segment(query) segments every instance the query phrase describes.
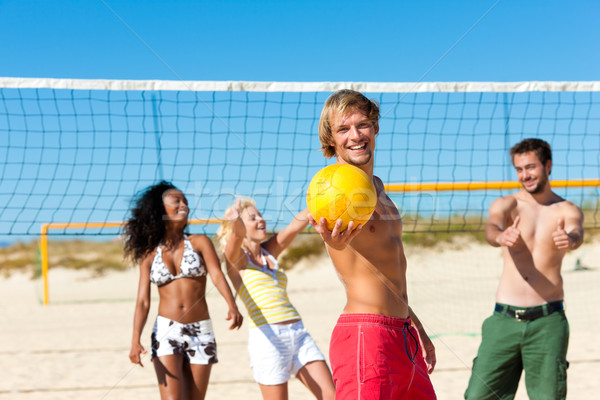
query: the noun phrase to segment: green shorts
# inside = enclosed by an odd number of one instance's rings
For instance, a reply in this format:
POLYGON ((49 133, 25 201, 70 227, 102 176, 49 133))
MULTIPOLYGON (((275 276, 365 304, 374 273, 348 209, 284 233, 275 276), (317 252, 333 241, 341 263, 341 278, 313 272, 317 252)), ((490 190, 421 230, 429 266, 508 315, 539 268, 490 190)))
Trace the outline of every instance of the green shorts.
POLYGON ((569 335, 569 325, 563 310, 529 321, 519 321, 513 317, 496 312, 485 320, 482 327, 482 340, 477 356, 474 360, 472 373, 464 399, 490 400, 513 399, 517 389, 522 370, 525 370, 525 384, 530 400, 566 399, 566 373, 568 365, 566 357, 569 335))

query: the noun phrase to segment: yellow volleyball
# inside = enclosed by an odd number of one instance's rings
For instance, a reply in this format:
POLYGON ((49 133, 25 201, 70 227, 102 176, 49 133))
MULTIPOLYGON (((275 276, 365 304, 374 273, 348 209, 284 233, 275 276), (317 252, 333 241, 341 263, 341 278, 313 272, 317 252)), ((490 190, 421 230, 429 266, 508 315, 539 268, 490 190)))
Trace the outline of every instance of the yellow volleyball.
POLYGON ((313 218, 318 222, 322 216, 327 220, 327 229, 332 230, 338 218, 343 221, 341 232, 346 229, 350 221, 354 221, 355 225, 364 224, 369 220, 375 208, 377 201, 376 191, 371 179, 365 172, 355 166, 343 164, 334 164, 324 168, 317 172, 310 182, 307 193, 307 206, 313 218))

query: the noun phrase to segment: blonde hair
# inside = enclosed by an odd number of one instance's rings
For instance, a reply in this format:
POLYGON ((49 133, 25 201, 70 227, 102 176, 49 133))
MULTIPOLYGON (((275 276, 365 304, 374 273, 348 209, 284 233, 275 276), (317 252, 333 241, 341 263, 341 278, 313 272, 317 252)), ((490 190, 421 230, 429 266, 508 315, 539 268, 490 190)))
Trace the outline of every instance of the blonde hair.
POLYGON ((360 92, 348 89, 343 89, 334 93, 326 100, 320 117, 319 128, 319 139, 322 145, 321 149, 325 157, 330 158, 336 155, 335 151, 335 147, 331 145, 333 135, 331 125, 330 116, 332 111, 336 111, 340 115, 344 115, 348 112, 355 109, 363 111, 372 123, 377 126, 380 115, 379 112, 379 106, 375 100, 369 99, 360 92))
MULTIPOLYGON (((253 198, 242 196, 236 196, 233 202, 225 211, 221 219, 221 223, 214 236, 217 243, 218 251, 221 255, 223 255, 227 241, 228 241, 233 230, 233 220, 224 217, 229 213, 237 207, 237 203, 238 199, 241 199, 241 207, 240 214, 249 207, 253 207, 256 208, 256 204, 253 198)), ((242 248, 246 251, 244 244, 242 244, 242 248)))

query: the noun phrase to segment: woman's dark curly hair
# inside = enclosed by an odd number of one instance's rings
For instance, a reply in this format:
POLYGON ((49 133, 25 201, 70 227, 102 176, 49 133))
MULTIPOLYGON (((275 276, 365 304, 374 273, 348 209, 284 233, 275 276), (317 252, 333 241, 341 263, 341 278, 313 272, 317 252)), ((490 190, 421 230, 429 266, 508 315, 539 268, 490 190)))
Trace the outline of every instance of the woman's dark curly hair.
POLYGON ((165 212, 163 200, 163 196, 166 191, 174 189, 178 190, 175 186, 170 183, 162 180, 161 182, 145 189, 137 194, 135 202, 135 206, 131 211, 131 218, 125 223, 123 231, 124 239, 124 248, 125 256, 137 263, 144 256, 155 249, 163 239, 165 232, 164 216, 165 212))

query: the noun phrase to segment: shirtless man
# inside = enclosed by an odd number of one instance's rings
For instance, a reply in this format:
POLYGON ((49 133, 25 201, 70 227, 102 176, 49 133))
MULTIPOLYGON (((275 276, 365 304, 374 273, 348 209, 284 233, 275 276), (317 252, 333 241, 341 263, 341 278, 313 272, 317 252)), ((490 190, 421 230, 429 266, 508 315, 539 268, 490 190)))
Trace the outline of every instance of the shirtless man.
POLYGON ((566 395, 566 370, 568 366, 566 359, 569 329, 563 306, 563 284, 561 274, 561 264, 566 251, 580 246, 583 239, 583 215, 578 207, 552 192, 548 178, 552 167, 552 159, 550 145, 541 139, 525 139, 511 148, 510 153, 519 180, 524 188, 519 192, 496 199, 489 208, 489 218, 486 228, 486 240, 493 246, 502 248, 504 264, 496 296, 495 313, 484 321, 482 329, 482 341, 473 365, 472 375, 465 395, 465 399, 512 399, 517 389, 522 369, 525 370, 527 391, 530 399, 564 399, 566 395))
POLYGON ((402 222, 397 208, 385 193, 382 181, 373 175, 375 142, 379 129, 379 106, 357 91, 342 90, 335 93, 326 101, 320 118, 319 135, 324 155, 329 158, 336 156, 338 164, 350 164, 358 167, 370 176, 376 188, 378 199, 374 214, 364 226, 356 226, 352 221, 344 232, 340 232, 342 221, 338 220, 332 231, 328 231, 325 218, 318 222, 309 216, 310 221, 325 242, 330 256, 346 291, 347 302, 332 334, 330 349, 330 358, 337 399, 436 399, 428 373, 432 372, 436 361, 434 347, 418 319, 408 305, 406 282, 406 261, 402 241, 402 222))

